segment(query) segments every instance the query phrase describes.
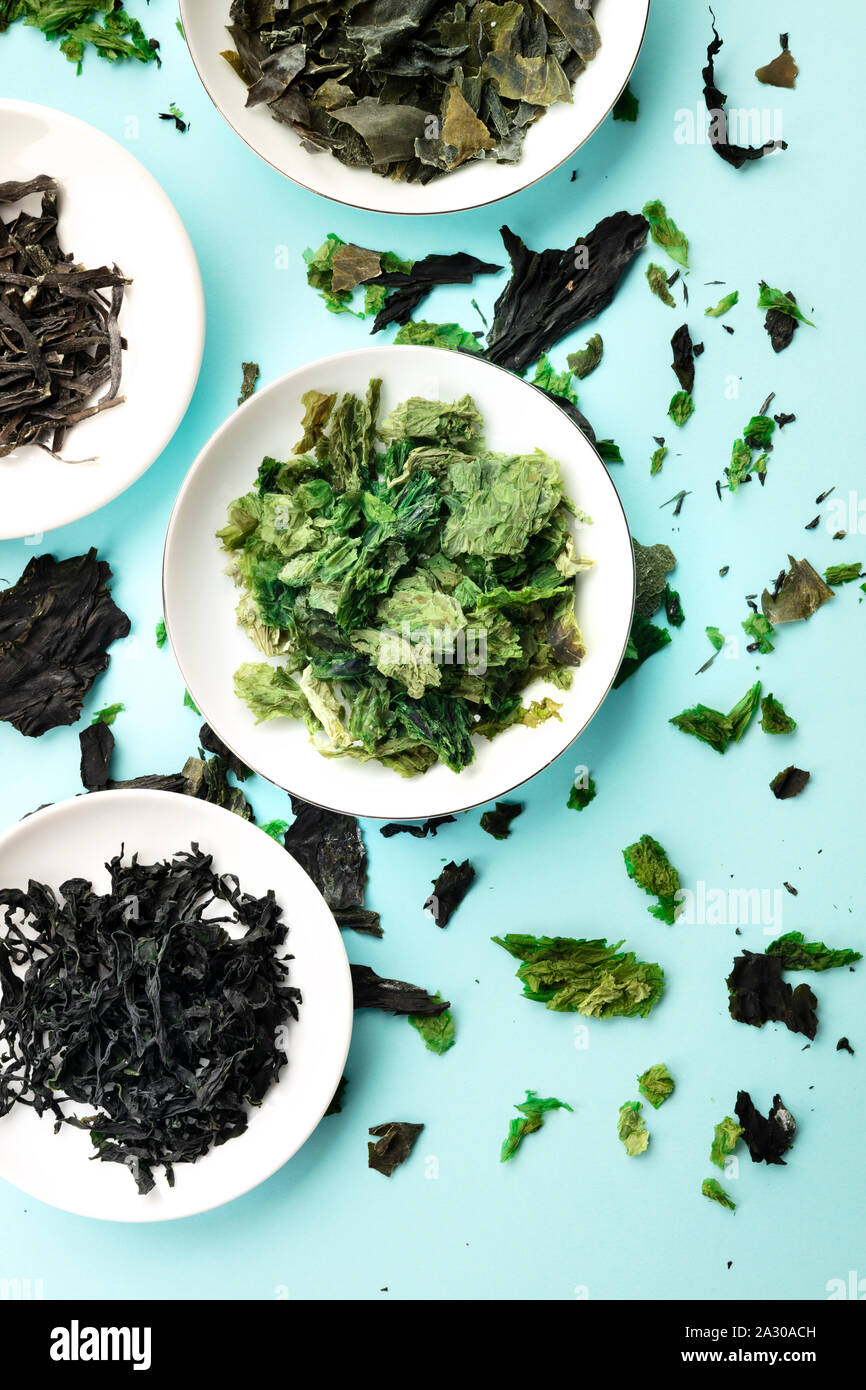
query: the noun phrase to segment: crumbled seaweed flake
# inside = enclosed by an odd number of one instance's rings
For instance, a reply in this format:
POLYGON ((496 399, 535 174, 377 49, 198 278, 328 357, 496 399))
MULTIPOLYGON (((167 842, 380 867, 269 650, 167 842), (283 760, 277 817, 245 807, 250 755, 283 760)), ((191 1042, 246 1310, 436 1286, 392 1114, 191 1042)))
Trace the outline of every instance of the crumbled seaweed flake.
POLYGON ((595 799, 597 792, 595 781, 591 776, 587 776, 585 780, 575 781, 570 790, 566 808, 582 811, 595 799))
POLYGON ((735 290, 718 301, 715 306, 708 307, 705 311, 705 316, 717 318, 723 317, 732 308, 739 302, 739 292, 735 290))
POLYGON ((480 824, 482 829, 498 840, 503 840, 509 838, 511 831, 511 824, 514 819, 521 814, 524 808, 522 803, 496 802, 494 810, 485 811, 481 817, 480 824))
POLYGON ((736 1211, 736 1204, 715 1178, 708 1178, 703 1180, 701 1188, 702 1195, 725 1208, 736 1211))
POLYGON ((675 1083, 665 1063, 659 1063, 649 1068, 638 1077, 638 1087, 641 1094, 652 1105, 654 1109, 658 1109, 672 1094, 675 1088, 675 1083))
POLYGON ((424 902, 424 909, 430 911, 437 926, 441 928, 446 926, 469 890, 475 878, 475 870, 468 859, 459 864, 452 861, 447 864, 433 883, 433 891, 424 902))
POLYGON ((409 1157, 420 1135, 424 1128, 424 1124, 408 1122, 387 1122, 368 1129, 369 1134, 378 1140, 374 1143, 368 1143, 368 1167, 389 1178, 398 1166, 402 1165, 409 1157))
POLYGON ((746 950, 735 959, 727 983, 729 994, 729 1011, 733 1020, 761 1028, 767 1021, 783 1022, 790 1031, 803 1034, 813 1040, 817 1030, 816 997, 807 984, 801 984, 794 988, 782 978, 783 961, 780 956, 755 953, 746 950))
POLYGON ((681 626, 685 620, 680 594, 667 583, 664 594, 664 603, 667 620, 672 626, 677 627, 681 626))
POLYGON ((820 972, 836 968, 848 967, 862 959, 862 954, 858 951, 846 948, 837 949, 826 946, 822 941, 810 942, 806 941, 802 932, 791 931, 773 941, 766 949, 766 955, 779 956, 784 970, 809 970, 820 972))
POLYGON ((757 681, 727 715, 710 707, 700 704, 670 719, 670 723, 683 732, 691 735, 706 743, 719 753, 723 754, 731 743, 739 741, 749 724, 759 704, 761 683, 757 681))
POLYGON ((349 1083, 347 1078, 344 1074, 341 1078, 333 1097, 328 1107, 325 1112, 325 1117, 340 1113, 342 1112, 342 1104, 345 1091, 349 1083))
POLYGON ((776 735, 791 734, 797 727, 796 721, 787 715, 781 703, 771 693, 761 699, 761 709, 762 713, 761 726, 765 733, 776 735))
POLYGON ((790 799, 797 796, 804 790, 810 779, 810 773, 791 765, 773 777, 769 785, 776 799, 783 800, 790 799))
POLYGON ((667 414, 678 428, 684 426, 694 413, 695 405, 692 397, 688 392, 679 391, 672 397, 667 414))
POLYGON ((806 620, 826 602, 834 597, 832 588, 828 586, 807 560, 797 560, 789 554, 789 570, 781 572, 771 592, 765 588, 760 599, 763 615, 775 626, 788 622, 806 620))
POLYGON ((796 1132, 796 1123, 793 1116, 783 1104, 779 1095, 775 1095, 769 1115, 765 1118, 758 1113, 748 1092, 739 1090, 735 1111, 743 1131, 743 1136, 753 1161, 784 1166, 785 1160, 783 1156, 793 1143, 796 1132))
POLYGON ((645 834, 635 843, 623 850, 623 856, 629 877, 648 895, 658 897, 657 905, 648 909, 654 917, 671 925, 676 921, 680 881, 678 872, 670 863, 663 847, 650 836, 645 834))
POLYGON ((650 233, 654 242, 665 250, 675 262, 687 269, 689 264, 688 256, 689 246, 688 239, 668 215, 664 205, 658 200, 653 200, 644 205, 643 214, 649 223, 650 233))
POLYGON ((641 1115, 642 1103, 637 1101, 629 1101, 620 1107, 617 1134, 624 1147, 628 1156, 638 1156, 647 1150, 651 1138, 641 1115))
POLYGON ((578 1012, 587 1017, 646 1017, 660 998, 664 987, 664 971, 658 964, 641 961, 632 952, 620 953, 622 941, 610 944, 604 939, 587 940, 562 937, 552 938, 510 933, 503 938, 493 937, 493 941, 523 963, 516 973, 523 986, 523 996, 535 1002, 544 1003, 547 1009, 559 1012, 578 1012))
MULTIPOLYGON (((440 1014, 432 1016, 408 1015, 408 1023, 420 1034, 427 1050, 443 1056, 456 1042, 454 1018, 447 1006, 440 1014)), ((438 992, 432 996, 435 1003, 441 1002, 441 996, 438 992)))
POLYGON ((167 631, 165 621, 161 618, 157 623, 155 629, 155 642, 158 649, 164 648, 167 641, 167 631))
POLYGON ((632 91, 629 82, 614 105, 612 114, 614 121, 634 123, 638 119, 639 107, 639 99, 632 91))
POLYGON ((651 457, 650 475, 655 476, 661 471, 664 460, 668 453, 668 447, 661 446, 654 451, 651 457))
POLYGON ((573 1108, 567 1103, 553 1097, 541 1098, 535 1091, 527 1090, 525 1102, 517 1104, 513 1107, 520 1112, 520 1118, 510 1120, 508 1134, 501 1147, 500 1161, 504 1162, 513 1158, 525 1138, 530 1134, 538 1132, 543 1126, 545 1115, 556 1110, 562 1109, 572 1112, 573 1108))
POLYGON ((676 302, 670 291, 665 271, 655 263, 650 263, 646 272, 646 278, 651 292, 667 306, 672 308, 676 308, 676 302))
POLYGON ((260 366, 255 362, 242 362, 242 380, 241 391, 237 402, 238 406, 242 405, 254 394, 257 383, 261 375, 260 366))
POLYGON ((863 573, 861 561, 844 564, 839 564, 828 567, 824 576, 827 584, 831 587, 837 587, 860 579, 863 573))
POLYGON ((724 1169, 726 1158, 733 1154, 743 1133, 742 1127, 731 1116, 726 1116, 714 1127, 714 1135, 710 1152, 710 1161, 720 1169, 724 1169))
POLYGON ((843 1037, 838 1040, 835 1051, 846 1051, 849 1055, 854 1056, 855 1054, 855 1050, 850 1043, 847 1037, 843 1037))

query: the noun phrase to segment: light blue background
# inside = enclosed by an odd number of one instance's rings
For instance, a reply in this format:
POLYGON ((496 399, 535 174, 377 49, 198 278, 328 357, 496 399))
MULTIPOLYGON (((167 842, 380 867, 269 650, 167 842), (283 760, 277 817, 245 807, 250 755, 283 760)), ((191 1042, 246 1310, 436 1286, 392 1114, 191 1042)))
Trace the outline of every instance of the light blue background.
MULTIPOLYGON (((330 316, 305 284, 300 252, 330 232, 416 258, 433 249, 500 258, 499 224, 506 220, 531 246, 568 245, 605 215, 659 196, 692 240, 691 309, 673 312, 651 297, 642 275, 650 258, 668 264, 658 247, 642 257, 612 307, 553 354, 558 365, 597 328, 605 339, 605 362, 579 394, 600 436, 615 436, 627 463, 612 470, 637 538, 672 544, 687 620, 667 648, 610 698, 578 746, 520 792, 527 808, 506 844, 491 840, 473 812, 432 840, 382 840, 373 823, 365 827, 371 863, 369 903, 383 913, 383 942, 347 935, 351 959, 446 992, 453 1002, 460 1041, 444 1059, 428 1053, 405 1021, 364 1011, 357 1017, 344 1113, 326 1120, 298 1156, 266 1185, 222 1210, 174 1224, 132 1229, 75 1219, 0 1186, 0 1276, 42 1278, 46 1296, 293 1298, 495 1298, 784 1297, 825 1298, 828 1280, 866 1274, 863 1215, 863 972, 814 978, 820 1028, 812 1048, 779 1025, 753 1030, 729 1020, 724 981, 738 948, 764 948, 762 927, 660 925, 624 871, 620 849, 647 831, 662 840, 688 887, 777 889, 787 879, 783 926, 842 945, 862 945, 863 627, 860 586, 848 586, 809 623, 781 631, 773 656, 720 659, 705 676, 693 675, 709 654, 705 624, 738 634, 747 594, 771 581, 790 551, 817 565, 866 557, 855 514, 806 533, 818 493, 835 484, 838 499, 860 484, 858 415, 862 410, 862 338, 854 298, 862 283, 862 193, 851 162, 861 114, 862 9, 851 0, 833 6, 832 43, 806 0, 718 0, 720 82, 736 105, 779 108, 790 150, 737 173, 703 147, 674 140, 677 110, 698 110, 710 21, 704 5, 656 0, 633 84, 642 104, 636 126, 608 121, 575 159, 531 191, 484 211, 418 222, 353 213, 298 189, 253 156, 211 107, 176 30, 171 0, 155 0, 143 17, 162 44, 163 70, 89 60, 82 78, 35 32, 18 27, 0 39, 0 91, 68 109, 123 142, 133 116, 141 132, 129 146, 169 192, 193 237, 204 279, 210 321, 202 376, 189 413, 172 444, 137 486, 100 513, 47 537, 39 548, 65 557, 95 545, 115 570, 115 596, 134 622, 84 709, 122 700, 115 776, 174 770, 195 749, 199 720, 182 706, 183 687, 168 650, 156 651, 162 537, 175 494, 195 455, 236 403, 242 359, 257 358, 266 382, 309 359, 366 342, 370 324, 330 316), (590 1023, 584 1049, 578 1016, 553 1014, 521 1000, 513 961, 488 940, 506 930, 618 938, 667 969, 667 994, 650 1019, 590 1023), (744 1087, 766 1109, 777 1089, 799 1120, 799 1139, 785 1169, 743 1163, 726 1185, 740 1205, 734 1216, 700 1197, 713 1127, 744 1087), (758 674, 800 722, 792 739, 768 739, 757 726, 723 759, 666 722, 697 698, 727 710, 758 674), (797 412, 772 455, 768 481, 718 501, 714 489, 736 436, 772 389, 775 409, 797 412), (663 1058, 678 1081, 674 1099, 648 1118, 653 1144, 639 1162, 628 1159, 615 1137, 618 1106, 636 1094, 635 1074, 663 1058), (679 433, 664 414, 674 388, 668 338, 685 317, 707 350, 697 364, 696 417, 679 433), (366 1128, 394 1117, 426 1122, 412 1161, 388 1181, 366 1169, 366 1128), (794 292, 818 329, 802 328, 785 355, 773 355, 755 302, 759 278, 794 292), (570 1101, 507 1167, 497 1160, 512 1108, 527 1087, 570 1101), (443 859, 471 857, 479 880, 445 932, 420 909, 443 859), (795 93, 761 88, 751 73, 775 54, 783 27, 803 70, 795 93), (791 760, 813 772, 800 800, 776 803, 766 784, 791 760), (590 766, 599 797, 581 816, 564 808, 575 764, 590 766), (728 334, 702 311, 734 286, 741 291, 728 334), (155 118, 173 100, 192 121, 185 137, 155 118), (660 477, 648 476, 653 433, 672 447, 660 477), (680 488, 692 489, 679 519, 659 507, 680 488), (859 1055, 836 1054, 839 1035, 848 1033, 859 1055), (274 269, 281 246, 289 247, 289 270, 274 269)), ((77 728, 27 741, 5 724, 0 727, 0 823, 79 791, 77 728)), ((477 327, 471 295, 489 312, 504 276, 438 293, 422 314, 477 327)), ((248 788, 259 820, 287 814, 287 797, 258 779, 248 788)), ((34 550, 0 543, 0 575, 13 582, 34 550)))

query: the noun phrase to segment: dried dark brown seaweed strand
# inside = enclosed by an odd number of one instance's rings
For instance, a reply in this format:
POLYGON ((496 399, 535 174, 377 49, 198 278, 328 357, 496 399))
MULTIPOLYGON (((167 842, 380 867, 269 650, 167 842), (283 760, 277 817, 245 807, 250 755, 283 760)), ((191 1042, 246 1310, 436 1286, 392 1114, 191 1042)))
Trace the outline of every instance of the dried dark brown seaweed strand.
POLYGON ((728 139, 728 118, 726 110, 727 96, 716 85, 714 63, 724 44, 716 28, 714 13, 710 9, 714 37, 707 49, 707 66, 703 69, 704 93, 706 108, 711 118, 710 143, 717 154, 736 169, 741 168, 744 163, 757 160, 777 149, 787 149, 787 142, 779 140, 770 141, 761 147, 743 146, 730 143, 728 139))
POLYGON ((58 201, 57 183, 45 174, 28 181, 0 183, 0 204, 11 204, 39 191, 43 194, 40 214, 35 216, 22 211, 9 223, 0 218, 0 367, 7 389, 0 400, 0 459, 29 444, 58 454, 68 428, 124 401, 120 393, 123 341, 118 323, 126 280, 117 266, 89 270, 77 265, 62 250, 57 237, 58 201), (95 404, 87 403, 104 384, 109 388, 95 404), (108 300, 99 291, 111 291, 108 300))

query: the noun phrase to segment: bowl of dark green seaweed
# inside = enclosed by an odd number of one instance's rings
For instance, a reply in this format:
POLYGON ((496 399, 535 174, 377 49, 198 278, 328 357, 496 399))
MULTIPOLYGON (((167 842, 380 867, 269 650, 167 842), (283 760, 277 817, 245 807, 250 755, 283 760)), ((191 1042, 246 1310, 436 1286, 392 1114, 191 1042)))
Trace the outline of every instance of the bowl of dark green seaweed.
POLYGON ((187 475, 168 526, 163 572, 165 622, 174 654, 193 699, 213 729, 244 763, 304 800, 354 815, 400 820, 447 814, 492 800, 533 776, 566 749, 592 719, 614 680, 628 641, 634 598, 633 551, 622 506, 604 463, 570 417, 543 392, 480 357, 429 347, 391 346, 344 352, 293 371, 252 397, 215 433, 187 475))
POLYGON ((402 215, 441 213, 485 205, 524 189, 571 157, 609 113, 626 84, 638 55, 647 23, 649 0, 409 0, 329 0, 312 6, 289 0, 180 0, 183 27, 195 66, 217 109, 242 139, 274 168, 310 190, 352 206, 402 215))
POLYGON ((151 790, 116 790, 87 795, 40 810, 0 837, 0 1177, 44 1202, 81 1215, 120 1221, 157 1221, 192 1215, 232 1200, 268 1178, 304 1143, 327 1109, 339 1083, 351 1035, 353 1004, 350 973, 339 930, 322 896, 299 864, 270 836, 228 810, 181 795, 151 790))
POLYGON ((74 522, 109 502, 137 480, 166 447, 184 415, 197 380, 204 344, 204 299, 195 252, 179 216, 158 183, 126 149, 82 120, 40 105, 0 97, 0 539, 24 537, 74 522))

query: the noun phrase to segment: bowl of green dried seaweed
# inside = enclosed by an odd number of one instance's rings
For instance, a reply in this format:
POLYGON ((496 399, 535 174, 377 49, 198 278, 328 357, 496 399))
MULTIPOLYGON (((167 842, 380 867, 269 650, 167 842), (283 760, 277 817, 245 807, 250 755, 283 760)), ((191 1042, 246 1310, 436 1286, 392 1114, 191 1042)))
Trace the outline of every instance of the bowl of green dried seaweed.
POLYGON ((163 572, 165 618, 171 645, 192 698, 220 737, 250 767, 306 800, 354 814, 402 820, 444 814, 491 800, 532 776, 567 748, 595 714, 616 675, 629 635, 635 573, 628 528, 615 488, 599 456, 567 414, 538 389, 484 360, 431 347, 391 346, 343 353, 294 371, 253 396, 211 439, 187 476, 168 527, 163 572))
POLYGON ((570 158, 608 114, 625 87, 641 47, 650 0, 477 0, 331 0, 315 6, 264 0, 180 0, 184 31, 196 68, 217 109, 247 144, 276 169, 312 191, 354 206, 391 213, 440 213, 484 205, 519 191, 570 158))
POLYGON ((21 101, 0 100, 0 539, 20 538, 77 521, 113 499, 134 482, 162 452, 183 417, 198 376, 204 342, 204 302, 195 252, 177 213, 156 181, 129 152, 90 125, 58 111, 21 101))
POLYGON ((353 1005, 349 967, 338 929, 324 899, 300 865, 274 839, 243 818, 210 803, 158 790, 102 791, 40 810, 0 837, 0 1176, 34 1197, 77 1214, 142 1223, 191 1215, 229 1201, 267 1178, 299 1148, 324 1114, 340 1080, 351 1033, 353 1005))

